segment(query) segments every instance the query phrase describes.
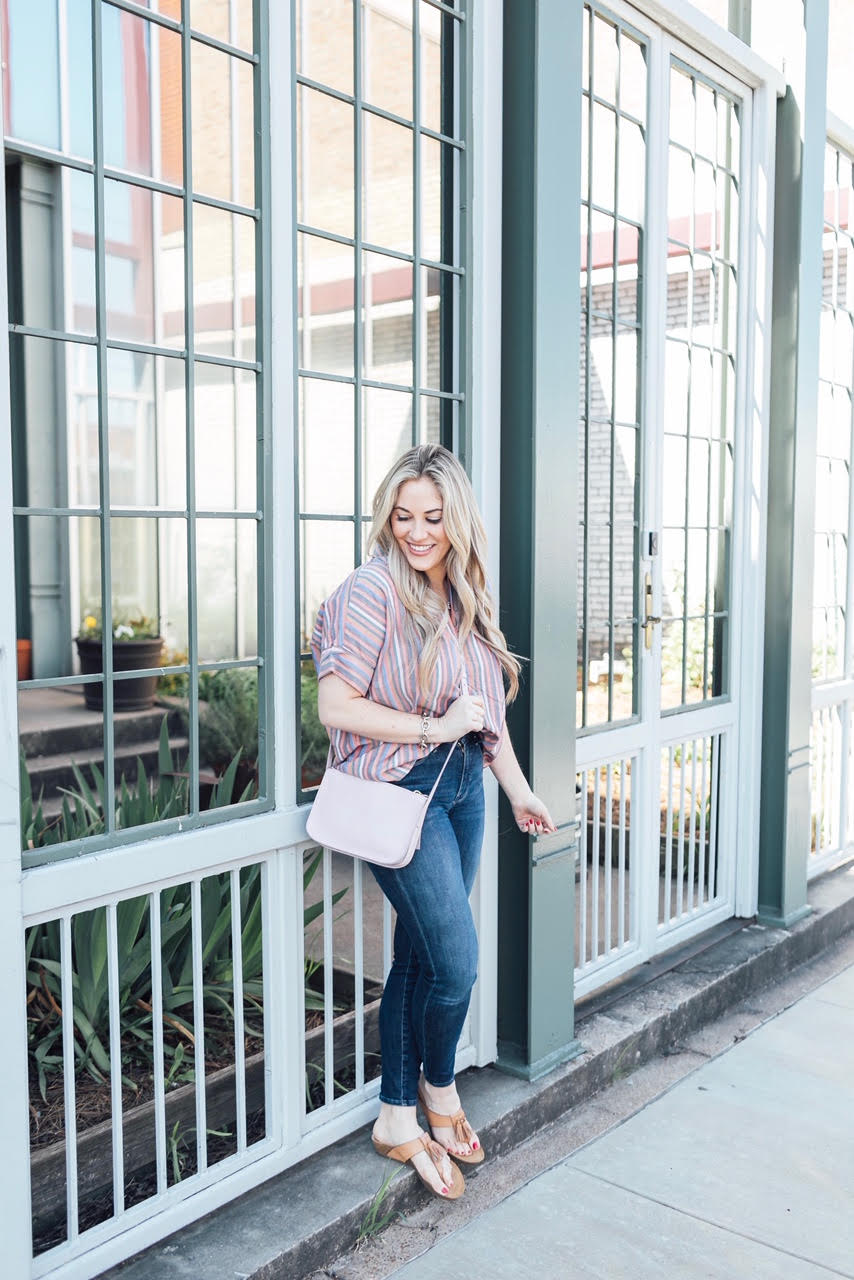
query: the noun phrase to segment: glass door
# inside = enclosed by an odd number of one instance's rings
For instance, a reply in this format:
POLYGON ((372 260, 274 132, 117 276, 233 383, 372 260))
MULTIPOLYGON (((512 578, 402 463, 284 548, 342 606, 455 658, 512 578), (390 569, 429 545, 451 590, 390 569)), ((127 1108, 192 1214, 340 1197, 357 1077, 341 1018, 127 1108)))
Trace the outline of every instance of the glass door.
POLYGON ((741 432, 739 349, 743 236, 739 235, 748 90, 654 28, 622 20, 612 8, 585 6, 583 179, 582 183, 582 382, 579 508, 578 784, 583 819, 577 893, 577 991, 580 996, 655 953, 733 912, 734 870, 731 843, 722 838, 732 785, 737 708, 732 697, 737 459, 741 432))

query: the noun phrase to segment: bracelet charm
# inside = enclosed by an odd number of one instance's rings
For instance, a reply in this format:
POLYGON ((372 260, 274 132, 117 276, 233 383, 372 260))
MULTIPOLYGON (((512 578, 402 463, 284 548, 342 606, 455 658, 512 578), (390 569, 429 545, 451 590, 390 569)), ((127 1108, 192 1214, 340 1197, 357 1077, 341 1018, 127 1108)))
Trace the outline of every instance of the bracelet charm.
POLYGON ((420 739, 419 746, 422 753, 427 753, 429 742, 429 735, 432 724, 432 717, 426 712, 421 714, 420 739))

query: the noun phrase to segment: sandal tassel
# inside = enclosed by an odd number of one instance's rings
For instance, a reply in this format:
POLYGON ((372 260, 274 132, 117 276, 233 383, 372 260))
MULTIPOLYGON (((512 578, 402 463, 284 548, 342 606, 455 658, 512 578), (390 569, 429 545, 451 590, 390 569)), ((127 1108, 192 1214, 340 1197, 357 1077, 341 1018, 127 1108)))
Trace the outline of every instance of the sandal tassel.
POLYGON ((471 1148, 474 1137, 474 1131, 467 1119, 464 1112, 460 1110, 455 1115, 450 1118, 455 1137, 456 1142, 461 1145, 467 1145, 471 1148))

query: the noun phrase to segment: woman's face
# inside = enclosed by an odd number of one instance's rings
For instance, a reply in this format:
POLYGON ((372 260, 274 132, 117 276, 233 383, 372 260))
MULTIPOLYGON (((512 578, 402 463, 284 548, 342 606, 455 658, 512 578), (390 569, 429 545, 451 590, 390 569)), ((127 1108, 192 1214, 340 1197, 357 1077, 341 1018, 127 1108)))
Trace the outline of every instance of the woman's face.
POLYGON ((451 545, 443 526, 443 500, 438 488, 427 476, 403 482, 398 492, 396 504, 391 512, 391 527, 393 535, 410 565, 427 574, 432 586, 437 589, 441 587, 445 574, 444 562, 451 545))

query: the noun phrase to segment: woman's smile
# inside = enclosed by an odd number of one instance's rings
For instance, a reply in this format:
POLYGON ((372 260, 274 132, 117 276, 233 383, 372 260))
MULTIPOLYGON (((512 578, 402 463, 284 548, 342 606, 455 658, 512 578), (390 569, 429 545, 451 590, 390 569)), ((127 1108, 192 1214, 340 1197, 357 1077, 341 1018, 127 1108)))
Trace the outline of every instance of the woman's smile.
POLYGON ((442 496, 435 484, 426 476, 407 481, 401 485, 391 517, 392 533, 411 566, 426 574, 435 590, 441 590, 445 573, 444 562, 451 545, 444 528, 442 496))

